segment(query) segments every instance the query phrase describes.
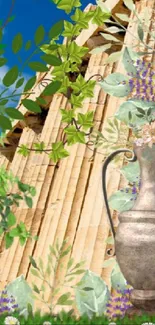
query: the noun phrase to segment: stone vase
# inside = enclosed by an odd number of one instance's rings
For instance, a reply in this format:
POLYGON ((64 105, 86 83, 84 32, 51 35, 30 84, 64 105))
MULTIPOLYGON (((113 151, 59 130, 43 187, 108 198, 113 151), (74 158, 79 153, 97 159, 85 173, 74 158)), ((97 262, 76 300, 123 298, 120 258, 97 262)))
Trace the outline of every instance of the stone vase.
MULTIPOLYGON (((124 212, 119 215, 119 223, 115 237, 115 247, 116 257, 121 270, 126 280, 134 288, 130 296, 130 300, 135 307, 141 309, 149 311, 155 310, 155 145, 153 145, 151 149, 148 145, 138 146, 134 145, 134 157, 132 161, 138 160, 140 166, 141 188, 137 199, 131 210, 124 212)), ((111 159, 109 159, 104 167, 102 177, 106 176, 104 172, 111 159)), ((103 190, 105 195, 105 182, 103 179, 103 190)), ((109 208, 107 202, 106 203, 107 211, 109 216, 109 208)), ((120 149, 118 153, 121 153, 120 149)), ((112 230, 114 231, 114 226, 112 230)))

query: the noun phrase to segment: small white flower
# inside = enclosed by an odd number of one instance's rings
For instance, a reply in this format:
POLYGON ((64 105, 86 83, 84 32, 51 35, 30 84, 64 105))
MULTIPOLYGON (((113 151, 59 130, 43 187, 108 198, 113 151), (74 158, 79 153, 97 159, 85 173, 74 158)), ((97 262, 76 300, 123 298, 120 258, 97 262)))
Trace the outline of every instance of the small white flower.
POLYGON ((151 322, 147 323, 149 322, 141 324, 144 325, 155 325, 154 323, 149 323, 151 322))
POLYGON ((107 325, 116 325, 116 323, 114 322, 112 322, 107 325))
POLYGON ((4 324, 7 325, 20 325, 20 324, 17 318, 10 316, 9 316, 5 318, 4 324))
POLYGON ((52 325, 52 323, 48 321, 46 321, 42 324, 45 325, 52 325))

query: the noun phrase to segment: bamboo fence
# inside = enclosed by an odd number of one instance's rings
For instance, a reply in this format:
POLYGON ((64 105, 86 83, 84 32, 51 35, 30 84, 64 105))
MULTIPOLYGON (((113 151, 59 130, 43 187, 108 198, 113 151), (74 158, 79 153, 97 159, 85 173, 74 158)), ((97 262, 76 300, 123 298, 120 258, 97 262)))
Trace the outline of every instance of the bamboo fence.
MULTIPOLYGON (((60 161, 57 167, 49 158, 45 152, 39 155, 31 151, 27 158, 19 154, 16 145, 26 144, 29 149, 37 141, 44 141, 47 149, 51 147, 51 143, 59 141, 64 126, 61 122, 60 108, 68 108, 68 102, 60 93, 46 99, 47 104, 43 108, 47 114, 44 124, 39 124, 38 116, 27 111, 21 104, 19 109, 25 116, 25 122, 18 121, 14 122, 13 130, 8 132, 5 140, 6 148, 1 148, 0 165, 11 171, 25 183, 35 186, 37 193, 33 201, 33 208, 29 209, 24 202, 14 209, 18 222, 23 221, 32 234, 40 236, 38 241, 28 240, 24 246, 20 246, 18 239, 15 239, 14 243, 8 250, 4 250, 4 241, 2 236, 0 244, 0 263, 1 287, 3 288, 6 283, 12 281, 22 273, 30 285, 33 281, 36 285, 41 285, 41 280, 33 276, 30 271, 29 255, 32 255, 36 261, 41 257, 46 267, 49 245, 55 244, 58 237, 60 245, 65 238, 69 238, 67 246, 71 245, 72 249, 70 254, 63 258, 63 270, 59 266, 52 286, 57 287, 58 282, 63 280, 66 270, 67 263, 70 257, 74 257, 75 263, 85 259, 85 267, 96 273, 104 279, 111 291, 110 275, 113 265, 103 269, 103 262, 109 258, 106 252, 108 248, 114 247, 106 242, 111 233, 103 198, 101 182, 101 173, 104 157, 95 150, 92 158, 92 151, 83 144, 77 144, 65 148, 70 152, 70 156, 60 161)), ((102 133, 106 125, 107 118, 113 116, 121 103, 125 100, 109 96, 96 84, 93 98, 85 100, 80 111, 84 113, 91 111, 95 112, 94 119, 96 128, 102 133)), ((113 72, 125 73, 121 60, 117 63, 105 65, 105 60, 109 55, 105 53, 90 55, 85 75, 86 81, 91 76, 98 73, 105 76, 113 72)), ((98 45, 97 37, 99 28, 95 25, 90 24, 88 30, 82 32, 76 40, 77 44, 94 47, 98 45)), ((124 181, 120 176, 119 170, 112 165, 107 170, 107 191, 109 196, 121 186, 124 181)), ((129 45, 137 45, 136 50, 142 50, 134 36, 137 22, 129 22, 128 31, 125 35, 124 42, 129 45)), ((149 6, 151 11, 150 18, 150 29, 153 28, 152 18, 155 0, 136 1, 137 12, 142 13, 145 7, 149 6)), ((123 7, 123 1, 117 0, 108 0, 104 3, 111 9, 114 15, 118 12, 127 12, 127 8, 123 7)), ((37 81, 29 98, 34 99, 41 94, 40 80, 50 77, 50 73, 37 73, 37 81)), ((115 228, 118 224, 118 215, 112 211, 115 228)), ((35 308, 40 308, 44 311, 48 310, 38 300, 35 308)), ((145 39, 150 46, 153 42, 146 33, 145 39)), ((66 287, 61 290, 61 294, 72 290, 66 287)), ((50 291, 46 290, 45 299, 50 299, 50 291)), ((71 282, 72 286, 82 277, 77 275, 75 281, 71 282)), ((119 169, 123 164, 123 154, 119 162, 119 169)), ((86 10, 94 9, 93 5, 88 5, 86 10)), ((150 55, 147 60, 154 60, 150 55)), ((15 185, 13 191, 17 190, 15 185)), ((56 311, 62 309, 57 307, 56 311)), ((128 132, 125 137, 128 139, 128 132)))

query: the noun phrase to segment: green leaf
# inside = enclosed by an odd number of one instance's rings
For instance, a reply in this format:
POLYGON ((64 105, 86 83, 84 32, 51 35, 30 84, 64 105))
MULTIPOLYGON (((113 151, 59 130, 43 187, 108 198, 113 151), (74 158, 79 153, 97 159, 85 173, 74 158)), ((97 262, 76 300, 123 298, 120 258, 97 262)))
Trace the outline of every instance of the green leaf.
POLYGON ((33 285, 33 289, 36 293, 40 294, 40 290, 38 288, 34 283, 33 285))
POLYGON ((23 192, 25 192, 29 190, 29 185, 27 184, 21 183, 23 182, 18 181, 18 188, 23 192))
POLYGON ((57 302, 57 305, 65 305, 68 299, 70 298, 71 294, 72 293, 69 293, 61 295, 57 302))
POLYGON ((96 274, 88 270, 82 278, 81 281, 84 282, 77 286, 75 290, 76 304, 80 315, 84 315, 85 314, 90 319, 97 314, 98 316, 103 315, 107 308, 106 305, 110 297, 110 293, 108 287, 103 279, 96 274), (91 288, 94 290, 85 291, 84 288, 91 288))
POLYGON ((18 53, 21 49, 23 44, 23 38, 21 33, 18 33, 14 38, 12 42, 12 50, 14 54, 18 53))
POLYGON ((116 52, 115 52, 109 55, 108 60, 107 58, 106 63, 113 63, 117 61, 121 58, 122 54, 122 51, 118 51, 116 52))
POLYGON ((137 30, 138 36, 141 41, 143 41, 144 37, 144 32, 141 24, 138 24, 138 29, 137 30))
MULTIPOLYGON (((114 36, 107 33, 108 34, 104 33, 100 33, 101 36, 107 40, 111 40, 116 42, 120 42, 120 40, 115 37, 114 36)), ((105 45, 107 45, 106 43, 105 45)))
POLYGON ((75 115, 75 113, 73 109, 68 111, 64 109, 60 109, 62 116, 62 121, 65 122, 70 123, 75 115))
POLYGON ((15 298, 19 308, 19 311, 26 311, 28 303, 30 303, 34 308, 34 302, 32 296, 33 292, 31 288, 28 284, 23 275, 22 275, 18 277, 17 278, 7 285, 7 294, 8 292, 9 296, 11 295, 15 298))
POLYGON ((145 118, 142 119, 137 116, 138 110, 137 112, 137 107, 143 108, 146 112, 149 107, 150 107, 150 103, 152 106, 152 111, 155 111, 155 103, 151 102, 153 103, 145 102, 140 100, 136 100, 132 99, 133 100, 129 100, 120 105, 119 109, 118 110, 115 114, 115 117, 119 120, 123 122, 128 125, 131 123, 136 124, 138 127, 147 123, 147 119, 145 118), (129 120, 129 112, 131 112, 132 116, 132 120, 129 120))
POLYGON ((55 56, 51 54, 46 54, 42 56, 41 55, 41 59, 46 62, 46 63, 51 65, 54 66, 58 66, 62 64, 61 60, 55 56))
POLYGON ((14 238, 9 235, 9 233, 6 233, 5 236, 5 245, 6 249, 10 248, 13 243, 14 239, 14 238))
POLYGON ((112 257, 108 259, 103 262, 102 267, 105 268, 110 266, 115 262, 116 264, 116 259, 113 257, 112 257))
POLYGON ((49 155, 50 159, 51 159, 56 163, 59 159, 64 158, 70 155, 69 154, 67 151, 67 150, 64 149, 64 145, 63 145, 62 141, 59 142, 53 143, 52 146, 52 151, 49 155))
POLYGON ((39 278, 40 277, 39 273, 36 269, 32 269, 30 270, 33 275, 39 278))
POLYGON ((34 40, 35 40, 35 44, 38 45, 43 41, 45 34, 45 30, 43 25, 40 25, 37 29, 35 33, 34 40))
POLYGON ((42 152, 45 148, 45 143, 43 142, 39 143, 34 143, 34 148, 37 150, 39 150, 39 153, 43 153, 42 152))
POLYGON ((108 244, 114 244, 115 242, 114 243, 114 238, 112 236, 108 238, 105 242, 108 244))
POLYGON ((45 89, 42 94, 44 96, 52 95, 56 93, 60 88, 61 84, 61 82, 56 80, 57 81, 52 81, 45 89))
POLYGON ((8 222, 8 226, 10 227, 14 225, 15 225, 16 221, 16 219, 15 215, 11 212, 10 212, 7 218, 8 222))
POLYGON ((100 86, 104 89, 104 91, 113 96, 118 97, 122 97, 127 96, 130 92, 130 87, 128 84, 124 84, 121 82, 126 81, 126 82, 128 81, 128 77, 123 75, 124 74, 117 73, 113 73, 109 75, 103 80, 104 81, 99 82, 100 86))
POLYGON ((68 37, 71 38, 74 36, 74 37, 79 35, 80 33, 80 28, 79 24, 74 24, 74 25, 71 23, 67 21, 64 21, 64 33, 63 31, 62 36, 68 37))
POLYGON ((107 49, 111 48, 112 44, 111 43, 107 43, 109 44, 106 44, 102 46, 95 48, 88 53, 92 54, 97 54, 105 52, 107 49))
POLYGON ((54 39, 56 38, 61 34, 64 27, 64 22, 65 21, 61 20, 59 21, 55 24, 53 25, 55 26, 52 26, 49 32, 49 37, 50 39, 54 39))
POLYGON ((28 40, 25 45, 25 49, 26 51, 30 49, 31 45, 31 40, 28 40))
POLYGON ((37 61, 33 61, 33 62, 28 63, 28 65, 32 70, 40 72, 45 72, 49 70, 49 69, 46 65, 42 63, 37 61))
POLYGON ((90 291, 95 290, 93 288, 89 287, 85 287, 81 289, 85 291, 90 291))
POLYGON ((111 15, 110 12, 103 12, 101 8, 98 6, 94 12, 93 18, 92 21, 93 23, 99 25, 97 26, 102 26, 103 24, 110 16, 111 15))
POLYGON ((108 201, 111 208, 120 212, 127 211, 131 209, 132 208, 135 201, 134 199, 137 197, 137 194, 132 194, 132 192, 126 193, 127 192, 117 191, 110 197, 108 201), (131 200, 132 199, 134 200, 131 200))
POLYGON ((75 7, 80 7, 81 5, 80 1, 78 0, 73 0, 67 1, 69 0, 63 0, 55 2, 55 0, 53 1, 56 3, 58 8, 65 11, 68 15, 74 8, 75 7))
POLYGON ((11 130, 12 129, 12 125, 10 121, 7 117, 0 115, 0 126, 2 129, 3 130, 11 130))
POLYGON ((10 236, 13 237, 18 237, 20 234, 20 230, 17 228, 13 228, 15 229, 11 229, 9 233, 10 236))
POLYGON ((24 78, 20 78, 17 82, 15 86, 16 88, 20 88, 23 84, 24 82, 24 78))
POLYGON ((78 270, 69 274, 66 275, 66 277, 69 276, 82 274, 83 273, 87 271, 83 269, 82 270, 78 270))
POLYGON ((126 70, 128 73, 132 73, 134 77, 135 76, 137 75, 137 70, 135 66, 133 64, 132 60, 131 55, 128 48, 126 46, 123 53, 123 59, 122 61, 126 70))
POLYGON ((119 267, 118 263, 116 263, 112 271, 111 276, 111 284, 113 289, 118 290, 118 289, 121 290, 125 290, 127 285, 127 282, 122 273, 119 267))
POLYGON ((25 196, 25 200, 29 208, 32 208, 33 204, 32 198, 27 196, 25 196))
POLYGON ((38 102, 39 106, 47 105, 46 104, 46 100, 41 97, 36 97, 36 101, 38 102))
POLYGON ((4 232, 2 227, 0 227, 0 237, 3 233, 4 232))
POLYGON ((27 157, 29 153, 29 151, 26 145, 22 144, 20 147, 20 148, 17 152, 24 156, 25 157, 27 157))
MULTIPOLYGON (((80 47, 75 43, 77 42, 73 41, 68 44, 67 49, 66 48, 65 46, 65 51, 67 50, 67 51, 66 55, 67 53, 69 54, 70 62, 73 63, 81 64, 82 60, 82 58, 87 52, 88 54, 89 49, 86 47, 80 47)), ((67 60, 67 55, 66 58, 67 60)))
POLYGON ((115 26, 110 26, 112 27, 109 27, 103 30, 106 32, 114 34, 112 33, 118 33, 122 31, 124 32, 125 31, 115 26))
POLYGON ((67 265, 67 270, 70 269, 74 262, 74 259, 72 258, 70 258, 67 265))
POLYGON ((137 107, 138 112, 139 112, 143 115, 145 115, 145 110, 141 108, 137 107))
POLYGON ((29 256, 30 261, 32 265, 35 269, 38 269, 38 267, 33 257, 31 256, 29 256))
POLYGON ((79 113, 78 114, 78 124, 79 124, 84 128, 82 129, 87 130, 93 126, 93 120, 94 114, 93 112, 89 112, 85 114, 79 113))
POLYGON ((1 67, 6 64, 8 60, 5 58, 0 58, 0 67, 1 67))
POLYGON ((129 22, 130 20, 129 16, 127 14, 115 13, 115 16, 122 20, 123 21, 125 21, 129 22))
POLYGON ((27 82, 24 88, 24 92, 27 92, 29 90, 35 85, 36 81, 36 76, 32 77, 31 77, 27 82))
POLYGON ((16 119, 23 120, 24 118, 23 114, 17 109, 16 108, 8 107, 10 108, 6 108, 5 111, 8 116, 14 119, 16 119))
POLYGON ((40 107, 37 103, 32 100, 28 99, 24 99, 23 98, 22 103, 28 110, 32 112, 39 113, 41 112, 41 108, 40 107))
POLYGON ((7 87, 9 87, 17 80, 18 76, 18 66, 15 66, 9 70, 5 75, 2 81, 3 81, 3 84, 7 87))
POLYGON ((35 187, 31 186, 30 185, 28 192, 29 190, 29 193, 31 196, 35 196, 36 195, 36 191, 35 187))
POLYGON ((20 245, 23 246, 25 244, 26 240, 26 238, 22 236, 20 236, 19 239, 20 245))
POLYGON ((131 183, 135 182, 137 181, 137 177, 141 176, 140 175, 140 167, 138 161, 134 162, 132 162, 127 164, 127 165, 120 169, 120 171, 127 180, 131 183))
POLYGON ((67 139, 68 145, 71 145, 77 143, 84 143, 85 145, 85 133, 80 131, 76 131, 78 130, 74 127, 76 126, 71 126, 64 130, 64 131, 67 135, 67 139))
MULTIPOLYGON (((76 26, 79 27, 83 29, 87 29, 89 26, 88 24, 90 20, 90 16, 88 12, 85 12, 77 8, 75 11, 74 15, 70 16, 72 17, 70 18, 78 24, 72 26, 76 26)), ((65 23, 69 23, 67 22, 65 21, 65 23)))
POLYGON ((133 0, 123 0, 124 3, 126 7, 132 11, 135 10, 135 4, 134 6, 133 0))

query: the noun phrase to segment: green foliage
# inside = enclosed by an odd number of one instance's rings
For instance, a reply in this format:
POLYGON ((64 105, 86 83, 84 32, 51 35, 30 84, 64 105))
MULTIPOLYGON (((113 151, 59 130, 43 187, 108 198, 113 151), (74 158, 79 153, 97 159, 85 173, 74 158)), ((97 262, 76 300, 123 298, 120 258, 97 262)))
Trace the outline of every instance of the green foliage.
POLYGON ((115 263, 115 265, 111 273, 111 281, 112 289, 113 287, 116 291, 118 289, 123 291, 124 290, 126 289, 127 282, 122 273, 120 270, 120 268, 118 264, 119 263, 115 263))
POLYGON ((77 143, 84 143, 85 145, 85 133, 81 131, 77 130, 75 126, 71 126, 64 130, 64 131, 67 135, 67 141, 68 145, 71 145, 77 143))
POLYGON ((120 170, 124 177, 131 183, 135 182, 137 181, 137 177, 141 176, 140 175, 140 167, 138 161, 134 162, 132 162, 127 164, 127 165, 122 167, 120 170))
POLYGON ((141 126, 147 123, 148 119, 147 113, 149 108, 151 107, 153 113, 155 110, 155 106, 154 102, 148 102, 140 100, 132 99, 131 99, 121 104, 118 110, 115 114, 115 117, 119 120, 123 122, 128 125, 132 124, 131 123, 137 126, 141 126), (146 112, 146 116, 145 113, 143 116, 142 113, 139 117, 138 111, 139 109, 143 109, 144 113, 146 112), (129 111, 130 113, 131 118, 129 120, 129 111))
POLYGON ((99 82, 100 86, 104 89, 104 91, 110 95, 117 97, 122 97, 127 96, 130 92, 130 87, 128 84, 124 84, 121 82, 128 81, 128 77, 121 74, 117 72, 118 73, 112 73, 112 74, 107 76, 103 81, 99 82))
POLYGON ((12 244, 14 240, 14 237, 19 237, 20 244, 23 245, 25 244, 27 238, 32 238, 30 232, 26 230, 25 223, 21 222, 13 228, 11 227, 15 226, 16 222, 16 218, 14 214, 11 210, 11 206, 15 205, 19 206, 19 202, 22 200, 26 200, 25 201, 29 207, 32 207, 32 200, 31 196, 34 196, 36 193, 35 188, 27 184, 20 182, 18 178, 13 176, 14 175, 10 172, 6 172, 4 168, 0 168, 0 214, 1 218, 0 225, 0 232, 1 236, 4 232, 5 244, 7 250, 12 244), (24 193, 20 195, 16 193, 10 193, 11 186, 15 183, 17 183, 19 191, 24 193))
POLYGON ((55 26, 52 26, 49 32, 49 38, 51 39, 55 39, 62 33, 64 26, 64 22, 65 21, 61 20, 59 21, 55 24, 53 25, 55 26))
POLYGON ((118 191, 111 195, 111 196, 108 201, 111 208, 120 212, 128 211, 129 210, 133 207, 134 201, 134 200, 137 196, 137 194, 132 194, 132 192, 127 193, 125 192, 118 191), (130 200, 133 199, 132 201, 130 200))
POLYGON ((3 81, 4 86, 9 87, 14 84, 15 80, 16 81, 18 77, 18 68, 19 67, 15 66, 9 70, 5 75, 2 81, 3 81))
POLYGON ((40 25, 37 29, 35 33, 34 40, 35 40, 35 44, 38 46, 43 40, 45 35, 45 31, 44 26, 40 25))
POLYGON ((47 96, 52 95, 58 91, 60 89, 61 83, 60 81, 52 81, 45 89, 42 94, 42 95, 47 96))
POLYGON ((49 70, 47 66, 46 65, 42 63, 37 61, 32 61, 34 62, 30 62, 28 65, 31 69, 37 72, 37 71, 40 72, 45 72, 49 70))
POLYGON ((22 103, 28 110, 36 113, 40 113, 41 112, 41 108, 40 107, 37 103, 32 100, 28 99, 24 99, 23 98, 22 103))
MULTIPOLYGON (((50 303, 45 302, 51 313, 53 313, 54 309, 56 305, 72 305, 74 301, 71 296, 71 293, 67 293, 63 294, 58 298, 54 306, 53 300, 60 290, 60 288, 67 284, 68 287, 71 279, 74 279, 74 275, 81 274, 85 272, 86 271, 79 268, 84 264, 84 261, 78 263, 74 266, 73 267, 74 262, 74 258, 70 258, 67 265, 67 270, 64 281, 58 284, 60 285, 54 289, 51 284, 52 281, 51 276, 55 278, 57 271, 58 266, 60 263, 60 267, 63 267, 63 264, 61 262, 62 258, 70 253, 71 249, 71 245, 66 248, 66 246, 68 239, 64 240, 60 246, 59 243, 58 238, 54 247, 50 245, 50 253, 48 256, 48 262, 46 267, 44 267, 42 259, 40 258, 39 257, 39 262, 37 264, 32 256, 29 257, 30 261, 33 267, 30 272, 35 276, 43 280, 44 284, 49 286, 51 293, 52 297, 50 303)), ((43 290, 44 293, 45 289, 45 285, 40 288, 39 288, 33 283, 32 282, 33 290, 36 294, 37 292, 37 296, 38 297, 34 296, 37 300, 42 300, 45 301, 44 296, 43 294, 40 299, 39 296, 43 290)))
POLYGON ((14 54, 18 53, 21 49, 23 44, 23 38, 21 33, 18 33, 14 38, 12 42, 12 50, 14 54))
POLYGON ((137 70, 135 66, 133 65, 131 55, 131 50, 130 53, 128 47, 125 47, 123 54, 123 58, 122 61, 126 70, 128 73, 132 73, 134 77, 135 75, 136 77, 137 71, 137 70))
POLYGON ((123 0, 124 3, 127 8, 132 11, 135 10, 135 6, 133 0, 123 0))
POLYGON ((14 296, 18 305, 20 313, 21 314, 25 313, 23 314, 26 316, 28 316, 28 312, 27 310, 28 306, 26 305, 31 304, 33 308, 34 306, 34 301, 32 295, 32 290, 25 279, 23 275, 20 276, 15 279, 15 280, 8 284, 6 288, 8 293, 9 294, 14 296))
POLYGON ((87 130, 93 126, 93 120, 94 114, 93 112, 89 112, 85 114, 79 113, 78 116, 78 122, 77 120, 78 124, 80 124, 83 128, 83 130, 87 130))
POLYGON ((52 151, 49 155, 50 159, 51 159, 56 163, 59 159, 64 158, 68 156, 69 156, 69 154, 65 148, 64 150, 64 146, 61 140, 60 142, 54 143, 52 145, 52 151))
POLYGON ((58 8, 65 11, 68 15, 74 8, 82 6, 81 5, 81 4, 79 0, 70 0, 70 2, 69 2, 66 0, 60 0, 62 1, 56 0, 49 0, 53 2, 57 5, 57 9, 58 8))
POLYGON ((90 318, 95 314, 100 315, 104 314, 103 313, 106 309, 106 305, 110 297, 110 293, 108 288, 105 282, 97 275, 89 270, 88 269, 81 280, 82 283, 77 286, 75 290, 76 298, 76 304, 81 316, 82 315, 85 314, 90 318))
POLYGON ((33 77, 32 77, 29 79, 25 85, 24 90, 24 92, 27 92, 29 90, 35 85, 36 81, 36 76, 35 76, 33 77))

